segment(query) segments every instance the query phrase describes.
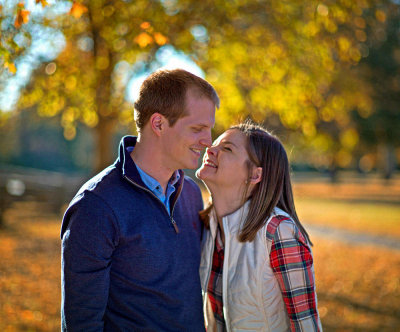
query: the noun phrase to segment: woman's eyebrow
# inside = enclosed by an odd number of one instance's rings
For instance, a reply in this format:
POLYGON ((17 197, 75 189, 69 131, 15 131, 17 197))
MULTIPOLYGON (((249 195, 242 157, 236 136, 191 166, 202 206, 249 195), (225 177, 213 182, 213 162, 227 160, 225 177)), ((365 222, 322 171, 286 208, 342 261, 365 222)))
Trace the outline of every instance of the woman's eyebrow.
POLYGON ((223 144, 230 144, 236 147, 237 147, 233 142, 229 141, 222 141, 223 144))

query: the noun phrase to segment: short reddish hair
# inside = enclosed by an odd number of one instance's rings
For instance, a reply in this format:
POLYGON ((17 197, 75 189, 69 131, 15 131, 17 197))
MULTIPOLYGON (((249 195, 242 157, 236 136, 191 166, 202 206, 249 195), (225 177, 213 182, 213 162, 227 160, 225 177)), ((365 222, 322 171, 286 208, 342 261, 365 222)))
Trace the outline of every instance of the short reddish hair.
POLYGON ((176 69, 174 70, 159 70, 148 76, 141 86, 139 96, 134 104, 136 125, 139 131, 144 127, 149 120, 152 114, 159 113, 166 117, 170 126, 173 126, 177 120, 185 115, 186 92, 190 89, 200 96, 210 99, 218 109, 220 103, 218 95, 214 88, 205 80, 189 72, 182 69, 176 69))

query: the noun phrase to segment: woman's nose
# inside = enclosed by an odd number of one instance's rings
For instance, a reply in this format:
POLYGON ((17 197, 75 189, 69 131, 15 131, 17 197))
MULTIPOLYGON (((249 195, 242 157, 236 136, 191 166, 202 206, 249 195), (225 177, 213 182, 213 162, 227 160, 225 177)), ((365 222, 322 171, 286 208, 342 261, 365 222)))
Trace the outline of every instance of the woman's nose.
POLYGON ((208 148, 207 149, 207 153, 215 156, 217 155, 218 151, 217 147, 213 146, 212 146, 208 148))

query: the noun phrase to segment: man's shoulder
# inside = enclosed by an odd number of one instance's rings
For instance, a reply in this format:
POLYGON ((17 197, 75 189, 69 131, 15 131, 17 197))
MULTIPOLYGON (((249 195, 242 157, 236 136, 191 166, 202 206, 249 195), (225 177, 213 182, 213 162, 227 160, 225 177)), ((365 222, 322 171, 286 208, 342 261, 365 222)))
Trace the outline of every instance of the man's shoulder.
POLYGON ((76 206, 79 202, 79 206, 87 206, 87 208, 93 207, 94 210, 97 201, 100 205, 107 201, 107 197, 115 196, 116 192, 120 189, 117 188, 120 187, 118 179, 120 176, 118 170, 112 165, 91 178, 85 183, 81 187, 77 192, 71 201, 68 208, 69 210, 72 206, 76 206))
POLYGON ((108 183, 112 184, 114 182, 113 179, 116 175, 117 171, 114 165, 111 165, 102 171, 91 178, 85 183, 82 186, 79 190, 77 194, 78 196, 81 192, 88 191, 96 191, 100 190, 103 186, 108 184, 108 183))

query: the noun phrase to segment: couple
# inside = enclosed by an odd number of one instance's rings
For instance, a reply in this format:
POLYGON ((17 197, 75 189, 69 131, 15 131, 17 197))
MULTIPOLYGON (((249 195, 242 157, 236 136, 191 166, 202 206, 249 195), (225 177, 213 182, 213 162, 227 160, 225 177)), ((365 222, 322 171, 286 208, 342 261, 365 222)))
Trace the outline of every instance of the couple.
POLYGON ((62 331, 247 331, 319 331, 321 327, 317 309, 311 243, 295 212, 286 153, 281 143, 260 126, 247 123, 230 128, 211 145, 211 130, 215 121, 215 109, 219 107, 219 96, 208 82, 186 71, 178 69, 157 71, 148 77, 141 86, 139 97, 135 104, 135 119, 139 135, 123 137, 117 161, 86 183, 71 202, 64 216, 61 232, 62 244, 62 331), (212 199, 211 203, 204 211, 201 193, 194 181, 184 175, 181 169, 196 169, 203 148, 207 148, 202 165, 195 175, 208 186, 212 199))

